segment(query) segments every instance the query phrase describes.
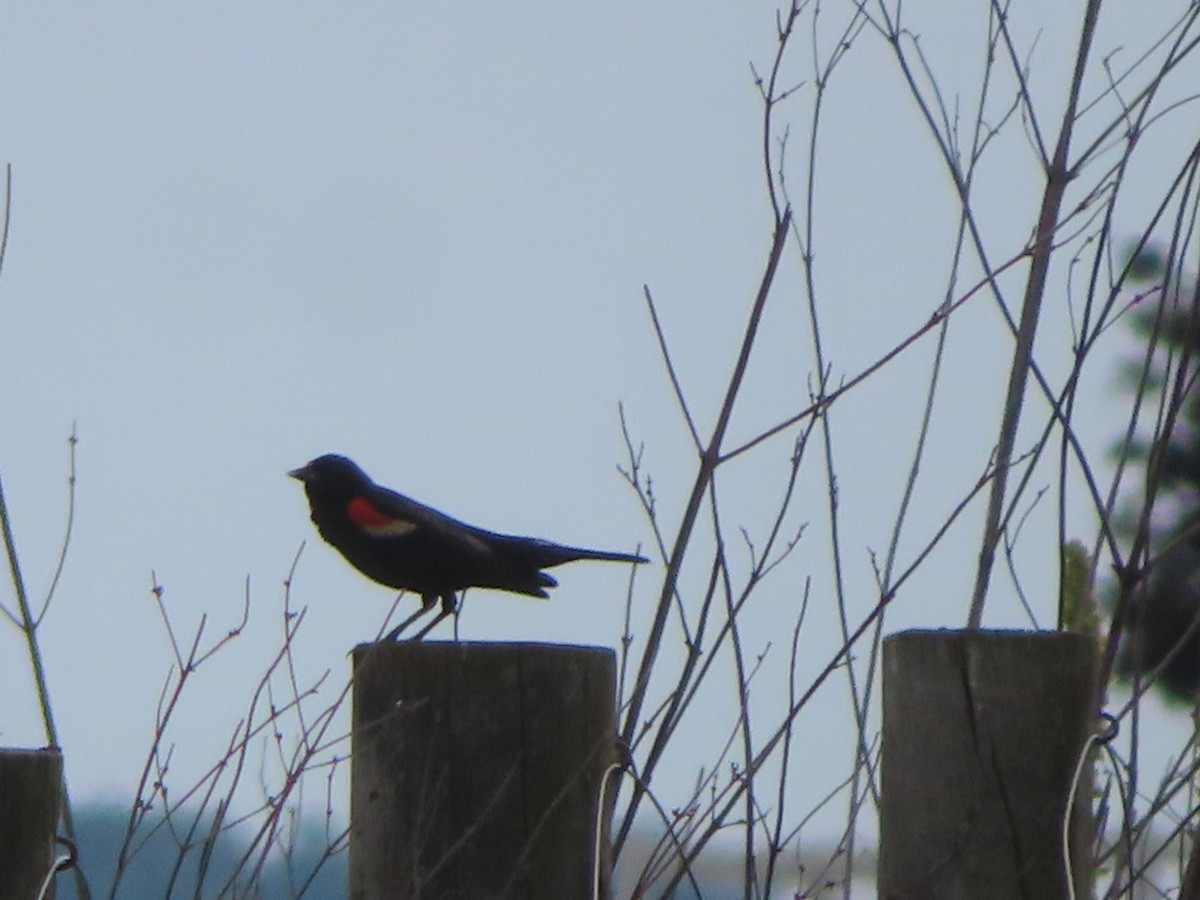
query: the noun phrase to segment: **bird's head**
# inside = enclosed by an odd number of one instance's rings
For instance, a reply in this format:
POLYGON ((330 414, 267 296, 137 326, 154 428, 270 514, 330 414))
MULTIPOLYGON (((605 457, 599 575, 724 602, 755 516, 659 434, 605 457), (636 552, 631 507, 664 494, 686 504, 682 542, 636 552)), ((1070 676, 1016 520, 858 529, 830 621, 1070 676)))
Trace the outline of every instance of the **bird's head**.
POLYGON ((359 466, 347 457, 335 454, 326 454, 311 461, 306 465, 288 472, 289 476, 301 481, 310 497, 316 495, 332 497, 350 497, 359 495, 373 483, 359 466))

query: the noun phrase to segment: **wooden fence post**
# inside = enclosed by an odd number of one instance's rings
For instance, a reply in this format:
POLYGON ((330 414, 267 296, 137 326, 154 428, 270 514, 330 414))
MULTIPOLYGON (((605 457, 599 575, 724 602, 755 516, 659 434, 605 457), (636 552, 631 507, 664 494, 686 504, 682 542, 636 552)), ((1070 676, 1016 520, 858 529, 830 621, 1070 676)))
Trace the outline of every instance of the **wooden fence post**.
MULTIPOLYGON (((62 782, 62 756, 58 747, 38 749, 0 748, 0 896, 6 900, 34 900, 55 859, 55 836, 61 810, 62 782)), ((48 897, 54 896, 52 887, 48 897)))
MULTIPOLYGON (((928 900, 1013 898, 1058 900, 1069 895, 1061 832, 1074 772, 1087 737, 1097 725, 1094 698, 1097 649, 1093 640, 1081 635, 1057 632, 970 631, 912 631, 889 636, 883 642, 883 690, 882 771, 878 897, 928 900)), ((1075 801, 1069 837, 1076 897, 1091 897, 1090 777, 1084 777, 1075 801)))
POLYGON ((351 775, 350 900, 533 898, 584 900, 592 897, 598 851, 602 898, 608 897, 609 869, 608 837, 612 792, 607 775, 616 758, 615 657, 610 649, 540 644, 404 642, 361 645, 355 649, 351 775))

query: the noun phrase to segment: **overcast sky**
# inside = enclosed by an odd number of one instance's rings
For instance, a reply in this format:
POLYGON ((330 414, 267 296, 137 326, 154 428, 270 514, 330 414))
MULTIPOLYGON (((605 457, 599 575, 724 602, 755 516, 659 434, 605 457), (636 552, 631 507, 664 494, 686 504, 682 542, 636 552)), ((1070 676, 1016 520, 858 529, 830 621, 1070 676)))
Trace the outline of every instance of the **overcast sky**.
MULTIPOLYGON (((624 461, 618 402, 644 452, 669 533, 686 499, 696 463, 657 351, 641 288, 652 288, 702 432, 709 431, 769 245, 770 213, 762 172, 761 107, 750 64, 764 72, 775 46, 773 3, 568 5, 240 4, 11 4, 0 16, 0 160, 13 164, 12 223, 0 289, 0 469, 30 593, 43 597, 55 565, 66 513, 67 434, 78 423, 76 523, 64 574, 40 637, 75 796, 128 799, 151 733, 156 702, 172 658, 150 591, 153 569, 181 634, 207 615, 214 635, 237 623, 249 576, 252 624, 240 643, 202 672, 182 713, 180 771, 211 761, 278 636, 284 579, 302 541, 292 603, 309 611, 298 645, 305 673, 347 677, 346 652, 380 628, 392 595, 355 574, 312 530, 301 490, 284 472, 326 451, 348 453, 378 480, 477 525, 610 549, 650 547, 651 533, 615 467, 624 461)), ((817 252, 826 342, 835 382, 854 374, 923 323, 943 300, 957 201, 882 41, 865 34, 826 94, 817 252)), ((927 340, 845 402, 838 423, 846 564, 860 614, 874 605, 870 551, 887 552, 934 346, 927 340)), ((993 445, 1012 340, 984 298, 957 314, 928 462, 900 559, 905 565, 981 473, 993 445)), ((468 599, 463 637, 618 644, 627 570, 581 563, 563 571, 551 602, 477 592, 468 599)), ((802 407, 815 371, 793 245, 731 433, 734 444, 802 407)), ((832 628, 822 469, 815 454, 790 524, 815 523, 775 585, 779 606, 761 616, 757 647, 787 632, 803 577, 814 576, 814 628, 832 628)), ((890 627, 963 623, 983 509, 978 503, 894 609, 890 627)), ((1040 188, 1027 136, 1015 122, 979 190, 996 243, 1015 253, 1026 239, 1040 188)), ((915 25, 950 94, 973 91, 986 23, 978 15, 951 26, 952 4, 933 3, 915 25)), ((7 746, 43 743, 20 634, 0 629, 0 735, 7 746)), ((760 531, 786 472, 792 440, 780 438, 743 470, 728 516, 760 531)), ((1062 20, 1015 21, 1023 38, 1039 33, 1030 68, 1053 109, 1076 35, 1075 5, 1062 20)), ((1095 362, 1077 425, 1101 465, 1122 409, 1112 373, 1095 362)), ((1069 315, 1058 296, 1041 335, 1049 372, 1064 377, 1070 353, 1069 315)), ((791 173, 802 190, 812 84, 796 96, 791 173)), ((1053 566, 1055 512, 1047 503, 1025 562, 1053 566)), ((656 564, 640 575, 633 614, 644 636, 663 569, 656 564)), ((1013 593, 999 577, 988 624, 1027 624, 1013 593)), ((1053 624, 1056 577, 1033 597, 1041 625, 1053 624)), ((821 696, 814 722, 846 706, 841 682, 821 696)), ((1105 20, 1104 46, 1123 44, 1128 21, 1105 20)), ((811 83, 808 53, 795 52, 790 76, 811 83)), ((1089 542, 1096 528, 1083 502, 1073 526, 1089 542)), ((678 785, 688 785, 701 758, 677 766, 678 785)))

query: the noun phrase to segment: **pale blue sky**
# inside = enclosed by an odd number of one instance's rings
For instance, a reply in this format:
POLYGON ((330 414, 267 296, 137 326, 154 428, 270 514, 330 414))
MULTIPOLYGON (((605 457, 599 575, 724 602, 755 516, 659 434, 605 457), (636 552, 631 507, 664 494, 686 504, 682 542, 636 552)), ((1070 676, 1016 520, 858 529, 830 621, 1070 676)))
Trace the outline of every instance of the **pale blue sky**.
MULTIPOLYGON (((79 421, 77 517, 72 550, 42 641, 75 796, 126 798, 137 775, 170 656, 148 589, 154 568, 181 631, 207 612, 214 635, 237 622, 247 574, 254 598, 249 635, 199 678, 185 710, 178 771, 210 763, 277 634, 282 582, 300 541, 308 541, 294 584, 294 604, 310 608, 298 648, 307 673, 346 674, 346 651, 378 630, 391 595, 361 578, 314 535, 299 486, 283 473, 325 451, 346 452, 381 482, 482 526, 618 550, 651 540, 635 499, 614 470, 624 460, 616 407, 623 400, 671 531, 692 481, 694 458, 658 357, 640 286, 652 287, 702 430, 709 429, 768 247, 770 219, 761 169, 760 106, 749 64, 765 71, 774 47, 774 5, 760 2, 705 6, 677 3, 608 5, 214 4, 191 8, 139 3, 19 5, 0 12, 0 159, 14 165, 13 219, 0 296, 0 468, 31 593, 41 596, 53 570, 65 512, 66 434, 79 421)), ((826 93, 816 248, 826 345, 836 381, 853 375, 927 320, 943 299, 957 203, 882 42, 864 34, 826 93)), ((884 554, 907 469, 933 343, 928 340, 844 401, 835 417, 849 589, 858 615, 874 604, 869 548, 884 554)), ((979 297, 956 314, 930 453, 900 558, 906 564, 986 466, 1012 344, 989 298, 979 297)), ((468 600, 464 637, 617 644, 627 571, 583 564, 564 569, 550 603, 479 592, 468 600)), ((793 558, 768 586, 747 642, 781 662, 801 579, 814 576, 810 671, 835 648, 821 467, 816 453, 804 471, 792 526, 813 522, 793 558)), ((792 246, 730 436, 733 444, 802 407, 814 364, 792 246)), ((895 606, 891 627, 963 623, 983 508, 978 503, 895 606)), ((1040 188, 1025 132, 1014 122, 981 179, 978 201, 997 254, 1021 248, 1040 188)), ((914 23, 949 92, 973 93, 985 26, 952 4, 932 3, 914 23)), ((726 478, 725 516, 761 535, 786 470, 791 441, 783 437, 726 478)), ((18 633, 0 630, 3 744, 42 742, 18 633)), ((1076 32, 1074 6, 1063 21, 1013 21, 1024 39, 1042 28, 1030 67, 1053 110, 1076 32)), ((1102 468, 1122 410, 1110 368, 1094 362, 1077 425, 1102 468)), ((801 196, 812 92, 808 50, 791 56, 791 80, 810 82, 791 105, 790 188, 801 196)), ((1070 339, 1062 294, 1053 299, 1039 343, 1049 375, 1065 377, 1070 339)), ((1031 572, 1054 572, 1054 512, 1047 503, 1023 549, 1031 572)), ((845 685, 835 682, 819 696, 810 721, 825 734, 846 723, 845 685)), ((812 747, 814 797, 846 772, 845 748, 812 747)), ((644 636, 662 569, 641 572, 634 613, 644 636)), ((988 622, 1022 624, 1013 593, 999 576, 988 622)), ((727 728, 733 707, 716 702, 695 733, 727 728)), ((1102 32, 1109 48, 1128 41, 1131 23, 1114 17, 1102 32)), ((1053 577, 1034 599, 1043 625, 1053 622, 1053 577)), ((1095 532, 1084 502, 1071 526, 1088 541, 1095 532)), ((681 791, 705 756, 672 767, 681 791)), ((703 563, 684 573, 685 587, 708 577, 703 563)))

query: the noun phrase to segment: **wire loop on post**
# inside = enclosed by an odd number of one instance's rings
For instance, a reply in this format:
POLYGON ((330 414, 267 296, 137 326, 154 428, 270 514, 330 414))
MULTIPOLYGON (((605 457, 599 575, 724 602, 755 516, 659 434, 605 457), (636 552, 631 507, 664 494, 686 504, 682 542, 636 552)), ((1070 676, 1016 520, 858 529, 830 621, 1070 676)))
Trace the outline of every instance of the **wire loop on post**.
POLYGON ((77 848, 73 841, 63 836, 55 836, 55 842, 65 847, 67 852, 56 857, 44 879, 35 900, 44 900, 56 874, 77 866, 78 857, 77 848))
POLYGON ((1062 849, 1067 885, 1067 895, 1070 900, 1075 900, 1076 896, 1073 867, 1070 846, 1070 829, 1076 795, 1078 792, 1083 770, 1093 746, 1103 746, 1114 740, 1119 733, 1119 720, 1107 711, 1100 711, 1099 716, 1104 723, 1103 730, 1089 734, 1079 754, 1074 771, 1068 796, 1062 826, 1062 849))

